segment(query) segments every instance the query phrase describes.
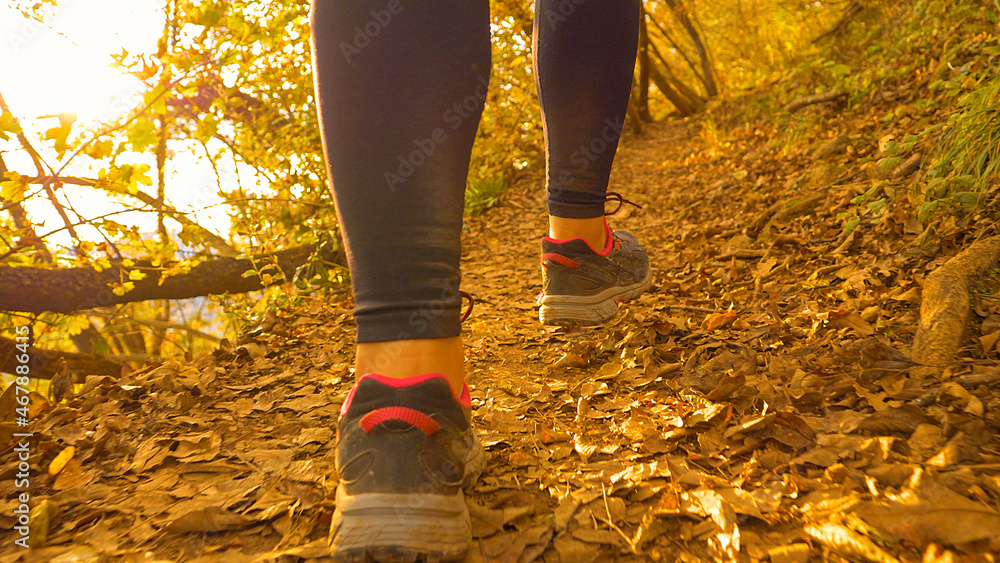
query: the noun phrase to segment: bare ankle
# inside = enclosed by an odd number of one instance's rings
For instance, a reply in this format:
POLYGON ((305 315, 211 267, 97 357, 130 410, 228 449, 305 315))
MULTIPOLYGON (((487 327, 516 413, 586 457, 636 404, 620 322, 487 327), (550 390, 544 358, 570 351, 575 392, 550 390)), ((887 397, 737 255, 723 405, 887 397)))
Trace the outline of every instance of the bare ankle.
POLYGON ((440 373, 447 379, 456 395, 460 394, 464 383, 464 353, 460 337, 435 339, 418 339, 362 343, 358 344, 355 365, 357 376, 373 373, 396 379, 402 379, 430 373, 440 373))
POLYGON ((570 218, 558 217, 549 215, 549 236, 555 239, 562 240, 580 238, 587 242, 594 250, 602 251, 606 243, 606 224, 603 216, 592 218, 570 218))

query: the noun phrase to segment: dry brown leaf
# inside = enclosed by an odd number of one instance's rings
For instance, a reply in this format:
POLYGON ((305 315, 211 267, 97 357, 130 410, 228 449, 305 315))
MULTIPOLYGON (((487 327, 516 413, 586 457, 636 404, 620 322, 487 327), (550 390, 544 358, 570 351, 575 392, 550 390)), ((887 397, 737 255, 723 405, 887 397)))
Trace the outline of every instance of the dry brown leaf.
POLYGON ((853 330, 862 337, 870 336, 874 334, 874 328, 866 321, 862 319, 861 315, 856 312, 839 311, 830 313, 830 319, 828 322, 828 326, 833 329, 848 328, 853 330))
POLYGON ((241 515, 230 512, 218 507, 210 507, 187 512, 174 519, 163 528, 168 532, 175 533, 202 532, 219 532, 243 528, 255 522, 255 520, 241 515))
POLYGON ((868 417, 857 425, 857 430, 878 433, 894 432, 911 433, 921 424, 933 421, 922 408, 912 404, 907 404, 894 408, 887 408, 868 417))
POLYGON ((577 528, 572 531, 572 537, 588 544, 604 544, 618 546, 623 544, 623 538, 617 533, 611 530, 603 529, 587 529, 577 528))
POLYGON ((960 495, 943 486, 927 483, 917 491, 907 489, 887 503, 868 502, 858 507, 856 512, 860 518, 886 534, 921 545, 934 542, 952 545, 958 545, 978 540, 997 537, 1000 532, 1000 514, 994 510, 960 495))
POLYGON ((979 338, 984 354, 990 354, 996 347, 997 341, 1000 340, 1000 329, 984 335, 979 338))
POLYGON ((581 355, 571 352, 567 352, 552 365, 557 368, 566 368, 570 367, 575 368, 584 368, 589 364, 581 355))
POLYGON ((768 555, 771 563, 807 563, 810 557, 810 549, 808 544, 800 543, 796 543, 788 546, 779 546, 768 549, 768 555))
POLYGON ((887 553, 867 538, 841 525, 830 523, 806 526, 804 532, 821 544, 842 555, 849 558, 857 558, 875 563, 899 563, 898 559, 887 553))
POLYGON ((61 491, 84 488, 100 474, 95 470, 89 470, 85 471, 78 460, 74 458, 70 460, 56 478, 53 484, 53 489, 61 491))
POLYGON ((76 450, 74 446, 68 446, 61 451, 50 463, 48 467, 48 473, 53 476, 58 475, 74 456, 76 450))
POLYGON ((591 563, 597 560, 600 555, 600 550, 595 549, 589 544, 574 538, 567 534, 563 534, 553 540, 553 546, 558 554, 560 559, 561 563, 591 563))

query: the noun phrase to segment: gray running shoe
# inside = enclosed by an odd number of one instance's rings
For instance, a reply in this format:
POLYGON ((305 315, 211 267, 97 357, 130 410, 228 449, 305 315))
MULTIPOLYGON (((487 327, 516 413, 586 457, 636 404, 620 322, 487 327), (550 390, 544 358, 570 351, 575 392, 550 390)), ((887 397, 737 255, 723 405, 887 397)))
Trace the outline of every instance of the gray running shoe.
POLYGON ((482 472, 485 456, 472 431, 468 388, 456 399, 447 381, 437 373, 401 380, 371 374, 361 377, 350 393, 342 409, 337 441, 337 467, 340 480, 336 494, 336 510, 331 523, 331 546, 335 561, 454 561, 463 559, 471 541, 471 524, 462 489, 482 472))
POLYGON ((539 298, 541 323, 545 325, 571 325, 592 326, 602 324, 614 318, 617 312, 618 302, 638 296, 651 285, 652 274, 647 253, 632 234, 622 231, 613 231, 606 226, 606 246, 601 252, 596 251, 582 239, 558 240, 548 237, 542 238, 542 257, 543 291, 539 298))

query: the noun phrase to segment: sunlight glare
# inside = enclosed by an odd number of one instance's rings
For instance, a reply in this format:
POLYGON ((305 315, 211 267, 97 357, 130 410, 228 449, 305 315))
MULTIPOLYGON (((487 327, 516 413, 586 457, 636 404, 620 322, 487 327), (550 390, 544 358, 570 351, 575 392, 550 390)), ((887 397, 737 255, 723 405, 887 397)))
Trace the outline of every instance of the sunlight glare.
POLYGON ((155 43, 161 32, 163 17, 156 0, 65 0, 58 3, 45 23, 25 19, 17 10, 8 5, 0 5, 0 90, 16 116, 30 119, 62 112, 75 112, 82 123, 109 120, 131 107, 130 99, 140 93, 142 86, 138 79, 110 67, 112 53, 118 53, 123 48, 132 53, 147 53, 155 50, 155 43))

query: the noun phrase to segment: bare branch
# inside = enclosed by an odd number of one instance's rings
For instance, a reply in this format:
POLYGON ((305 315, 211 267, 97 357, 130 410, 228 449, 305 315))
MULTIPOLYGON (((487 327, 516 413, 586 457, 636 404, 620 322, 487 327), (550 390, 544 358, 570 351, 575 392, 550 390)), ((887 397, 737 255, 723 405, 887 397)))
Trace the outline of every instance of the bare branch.
MULTIPOLYGON (((50 350, 33 347, 31 357, 31 377, 39 379, 50 379, 58 373, 59 364, 58 360, 63 360, 67 368, 80 374, 78 382, 82 382, 83 376, 88 375, 107 375, 115 377, 120 376, 122 367, 119 363, 97 356, 68 352, 50 350)), ((0 337, 0 371, 14 373, 17 366, 22 364, 16 361, 16 356, 20 353, 17 348, 17 342, 7 338, 0 337)))
MULTIPOLYGON (((192 221, 187 215, 164 203, 161 205, 158 199, 140 190, 134 192, 128 191, 112 191, 110 192, 119 195, 127 195, 137 199, 157 211, 161 211, 183 226, 187 226, 197 229, 200 235, 205 238, 208 245, 218 251, 220 255, 230 257, 238 255, 238 251, 218 235, 192 221)), ((63 184, 79 185, 105 189, 105 185, 94 179, 62 176, 36 177, 27 179, 28 184, 37 184, 55 180, 63 184)))
MULTIPOLYGON (((45 245, 41 237, 39 237, 31 224, 24 208, 20 202, 14 201, 4 203, 3 207, 10 211, 14 224, 17 229, 25 231, 32 244, 36 249, 44 262, 51 263, 53 259, 51 254, 45 245)), ((4 181, 8 170, 1 154, 0 157, 0 181, 4 181)))

